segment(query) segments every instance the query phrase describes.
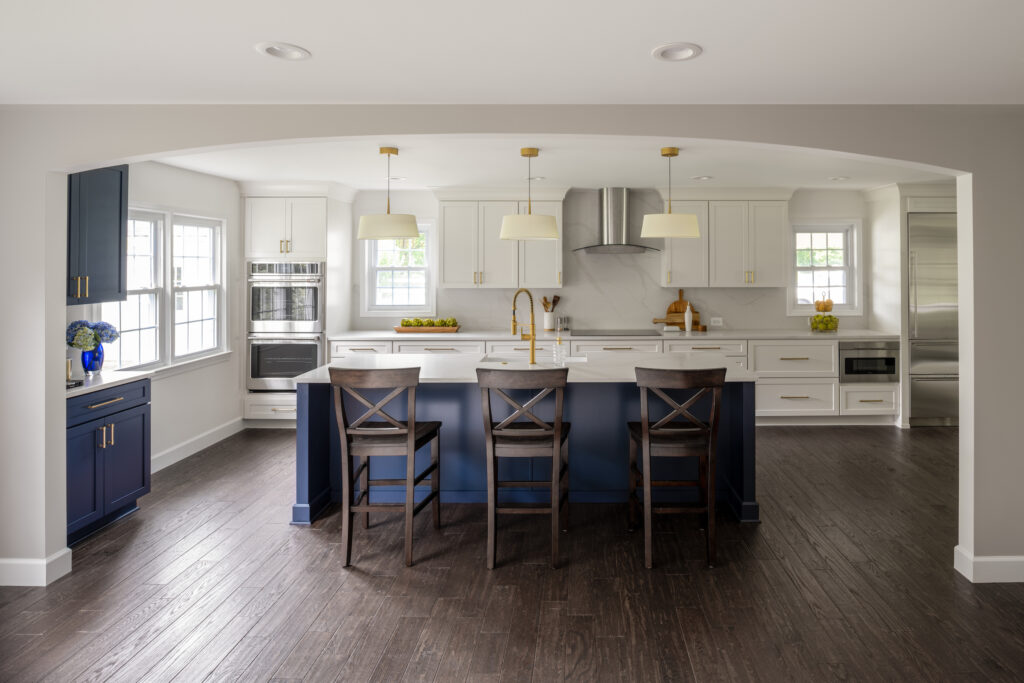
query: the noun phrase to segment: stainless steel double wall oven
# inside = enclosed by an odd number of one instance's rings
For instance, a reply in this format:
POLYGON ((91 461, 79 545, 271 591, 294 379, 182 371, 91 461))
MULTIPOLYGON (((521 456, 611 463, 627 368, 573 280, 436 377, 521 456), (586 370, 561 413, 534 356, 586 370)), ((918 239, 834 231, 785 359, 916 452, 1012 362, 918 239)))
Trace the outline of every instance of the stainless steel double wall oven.
POLYGON ((294 377, 322 365, 325 356, 324 317, 324 264, 320 262, 280 262, 255 261, 247 263, 248 283, 248 364, 247 388, 252 391, 293 391, 295 387, 294 377))

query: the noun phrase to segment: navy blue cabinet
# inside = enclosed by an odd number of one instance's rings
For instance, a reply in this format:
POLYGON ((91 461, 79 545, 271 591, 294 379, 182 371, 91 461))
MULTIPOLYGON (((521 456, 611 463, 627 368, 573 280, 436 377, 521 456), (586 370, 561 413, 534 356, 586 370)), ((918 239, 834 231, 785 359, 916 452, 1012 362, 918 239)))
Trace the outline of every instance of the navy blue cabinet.
POLYGON ((150 491, 151 460, 150 381, 146 379, 74 397, 67 400, 68 427, 67 432, 67 529, 69 545, 137 508, 137 499, 150 491))
POLYGON ((128 165, 123 165, 69 174, 68 205, 68 280, 67 301, 69 305, 125 300, 127 293, 127 265, 128 165))

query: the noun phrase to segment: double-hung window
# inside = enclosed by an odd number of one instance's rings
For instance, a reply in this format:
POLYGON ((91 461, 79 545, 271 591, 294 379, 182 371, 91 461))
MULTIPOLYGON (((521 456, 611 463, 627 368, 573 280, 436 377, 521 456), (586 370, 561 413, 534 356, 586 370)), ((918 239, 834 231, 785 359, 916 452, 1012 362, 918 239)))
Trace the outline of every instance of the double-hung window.
POLYGON ((421 224, 419 237, 398 240, 390 239, 366 241, 365 292, 363 299, 363 313, 369 315, 432 315, 434 310, 434 285, 431 264, 431 231, 428 226, 421 224))
POLYGON ((120 369, 170 364, 223 349, 224 295, 222 269, 222 221, 166 212, 129 209, 127 237, 127 272, 128 292, 125 302, 109 302, 101 305, 100 318, 116 327, 121 335, 117 341, 104 345, 107 366, 120 369))
POLYGON ((859 250, 859 221, 848 220, 844 221, 824 221, 794 225, 790 252, 792 266, 788 302, 789 314, 800 315, 814 312, 815 300, 832 299, 834 312, 859 314, 861 310, 861 282, 859 250))
POLYGON ((131 210, 129 214, 127 228, 127 299, 123 302, 102 303, 101 319, 115 326, 120 333, 119 340, 104 345, 106 361, 111 367, 122 368, 148 365, 161 360, 160 330, 161 264, 164 214, 131 210))

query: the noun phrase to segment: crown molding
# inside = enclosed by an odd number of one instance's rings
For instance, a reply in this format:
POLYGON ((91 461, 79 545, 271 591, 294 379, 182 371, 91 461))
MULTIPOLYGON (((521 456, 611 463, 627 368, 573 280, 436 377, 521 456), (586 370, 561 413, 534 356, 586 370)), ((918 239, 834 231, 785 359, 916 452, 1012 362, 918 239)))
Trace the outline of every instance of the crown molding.
MULTIPOLYGON (((433 193, 439 201, 491 201, 502 200, 527 201, 527 194, 525 186, 512 188, 447 187, 443 188, 433 188, 433 193)), ((569 188, 552 188, 546 187, 540 188, 534 187, 531 192, 531 199, 541 201, 563 201, 569 188)))
POLYGON ((352 203, 357 190, 341 183, 325 182, 279 182, 243 181, 239 183, 244 197, 326 197, 348 203, 352 203))
MULTIPOLYGON (((698 201, 711 200, 766 201, 776 200, 789 201, 794 193, 795 188, 726 188, 704 187, 674 187, 672 191, 672 201, 682 201, 691 200, 698 201)), ((660 187, 657 189, 663 200, 667 201, 669 197, 668 188, 660 187)))

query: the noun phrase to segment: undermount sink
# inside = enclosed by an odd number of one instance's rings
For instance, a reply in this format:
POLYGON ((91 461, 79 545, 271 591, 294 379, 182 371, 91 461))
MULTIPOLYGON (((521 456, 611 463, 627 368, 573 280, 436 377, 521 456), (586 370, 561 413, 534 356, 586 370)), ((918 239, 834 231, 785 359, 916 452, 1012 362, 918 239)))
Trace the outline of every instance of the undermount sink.
MULTIPOLYGON (((521 365, 528 365, 529 356, 525 354, 488 354, 481 358, 480 362, 487 363, 497 363, 521 365)), ((549 367, 559 367, 552 361, 550 353, 536 354, 537 366, 549 367)), ((583 363, 587 362, 587 357, 583 356, 571 357, 564 358, 564 364, 579 363, 583 363)))

